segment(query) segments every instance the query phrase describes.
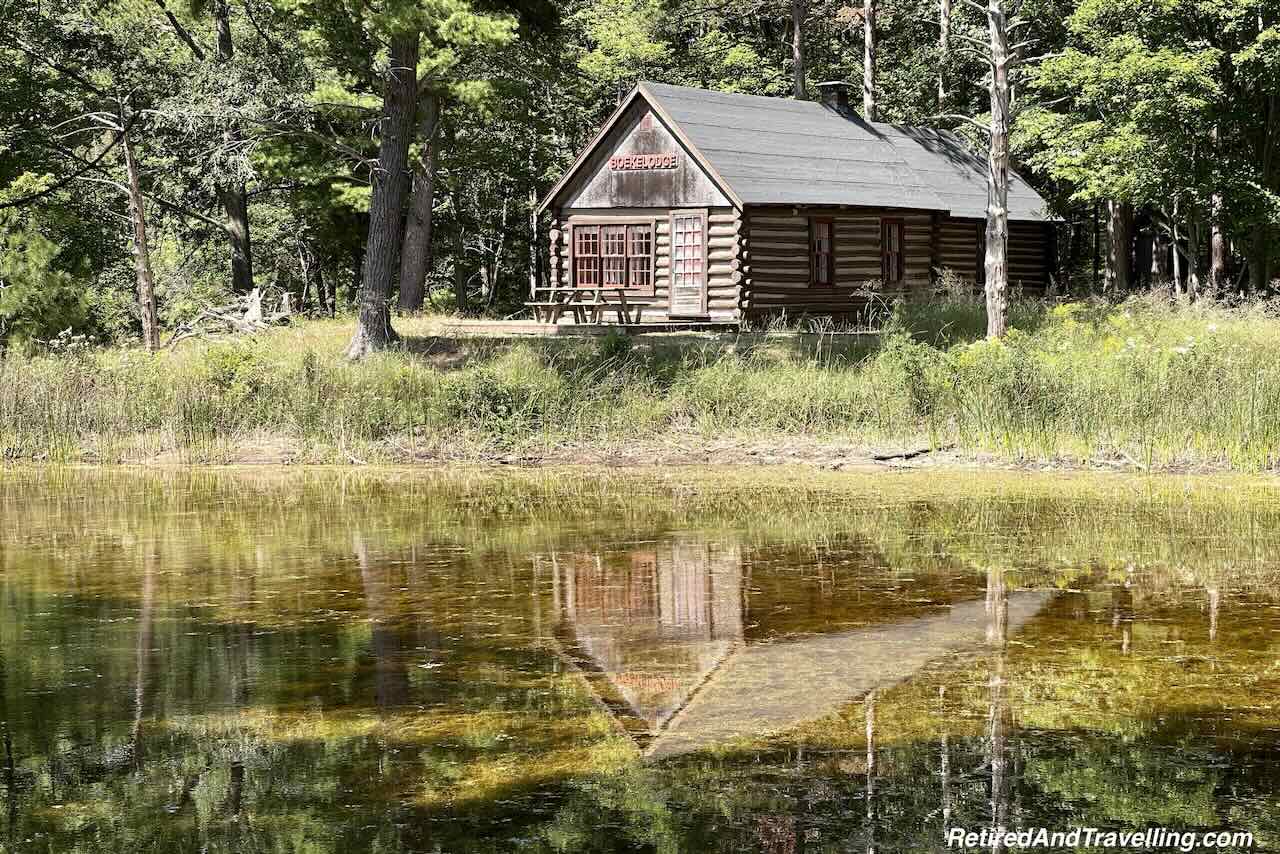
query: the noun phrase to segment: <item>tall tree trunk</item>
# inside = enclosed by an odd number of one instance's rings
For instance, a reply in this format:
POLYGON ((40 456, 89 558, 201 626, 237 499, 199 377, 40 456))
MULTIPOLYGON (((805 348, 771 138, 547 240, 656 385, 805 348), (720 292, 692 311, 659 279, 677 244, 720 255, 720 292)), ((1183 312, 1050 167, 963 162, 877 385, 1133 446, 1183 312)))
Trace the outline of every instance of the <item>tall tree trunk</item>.
POLYGON ((1211 201, 1214 212, 1211 226, 1209 283, 1212 290, 1216 293, 1225 288, 1229 283, 1229 278, 1227 269, 1228 251, 1227 240, 1219 219, 1222 206, 1222 195, 1214 192, 1211 201))
POLYGON ((1151 272, 1153 267, 1154 245, 1154 225, 1149 223, 1136 233, 1135 261, 1133 269, 1133 277, 1135 284, 1139 287, 1150 287, 1154 281, 1151 272))
MULTIPOLYGON (((1216 293, 1228 285, 1227 263, 1228 250, 1226 236, 1222 229, 1223 197, 1220 191, 1215 189, 1211 195, 1210 204, 1210 243, 1209 286, 1216 293)), ((1211 133, 1215 156, 1219 156, 1219 130, 1216 124, 1211 133)))
POLYGON ((875 0, 863 0, 864 46, 863 103, 864 118, 870 122, 877 121, 877 114, 875 94, 876 61, 875 22, 875 0))
POLYGON ((952 0, 939 0, 940 8, 939 66, 938 75, 938 106, 940 110, 944 108, 946 99, 946 75, 945 71, 949 56, 949 47, 952 5, 952 0))
POLYGON ((1177 222, 1177 206, 1175 202, 1173 217, 1170 218, 1172 275, 1175 294, 1180 296, 1183 292, 1183 282, 1181 272, 1182 252, 1177 222))
POLYGON ((794 97, 799 100, 807 100, 805 50, 804 41, 805 23, 808 11, 808 0, 792 0, 791 10, 792 26, 793 91, 794 97))
POLYGON ((417 312, 423 308, 426 288, 426 276, 432 260, 431 246, 436 160, 435 136, 439 112, 438 96, 425 92, 418 103, 417 150, 413 162, 413 189, 406 221, 400 273, 399 308, 405 312, 417 312))
POLYGON ((1105 288, 1108 293, 1122 293, 1130 290, 1132 282, 1131 253, 1133 217, 1132 205, 1114 200, 1107 200, 1107 216, 1108 248, 1106 261, 1105 288))
MULTIPOLYGON (((235 293, 246 294, 254 289, 248 209, 248 199, 244 182, 232 179, 220 181, 216 190, 225 213, 224 229, 227 236, 231 255, 232 288, 235 293)), ((217 63, 227 63, 233 58, 234 50, 230 22, 230 12, 228 0, 215 0, 212 7, 215 26, 217 47, 217 63)), ((228 151, 235 147, 240 138, 239 132, 233 123, 229 123, 224 130, 224 144, 228 151)))
POLYGON ((129 136, 128 126, 122 120, 121 143, 128 181, 129 208, 132 225, 132 250, 134 257, 138 300, 142 326, 143 342, 150 353, 159 350, 159 332, 154 284, 148 249, 145 210, 140 185, 139 171, 129 136))
POLYGON ((408 190, 408 156, 415 116, 419 35, 417 30, 392 36, 390 51, 390 65, 384 91, 378 164, 374 171, 368 236, 364 262, 356 332, 347 350, 347 358, 358 359, 373 351, 383 349, 399 339, 392 326, 389 302, 394 277, 398 269, 402 235, 401 215, 408 190))
POLYGON ((540 281, 540 265, 542 254, 539 250, 540 245, 539 232, 539 224, 537 211, 538 193, 535 187, 529 190, 529 225, 530 229, 528 251, 528 268, 529 300, 537 300, 540 281))
MULTIPOLYGON (((315 267, 315 282, 318 307, 322 314, 333 316, 334 304, 330 300, 326 290, 326 282, 323 265, 317 256, 315 267)), ((334 296, 336 302, 336 293, 334 296)))
POLYGON ((1093 226, 1092 245, 1093 252, 1092 261, 1092 272, 1090 282, 1090 291, 1095 293, 1098 289, 1100 274, 1100 222, 1099 205, 1095 200, 1092 210, 1092 222, 1093 226))
POLYGON ((1007 331, 1008 313, 1008 268, 1007 255, 1009 164, 1009 84, 1008 80, 1009 48, 1007 25, 1002 0, 988 0, 988 19, 992 67, 990 85, 991 121, 988 166, 988 203, 984 266, 988 325, 987 334, 989 338, 1002 338, 1007 331))
POLYGON ((1200 253, 1200 224, 1194 219, 1189 218, 1187 225, 1187 271, 1188 295, 1190 299, 1195 300, 1200 296, 1201 288, 1199 263, 1200 253))

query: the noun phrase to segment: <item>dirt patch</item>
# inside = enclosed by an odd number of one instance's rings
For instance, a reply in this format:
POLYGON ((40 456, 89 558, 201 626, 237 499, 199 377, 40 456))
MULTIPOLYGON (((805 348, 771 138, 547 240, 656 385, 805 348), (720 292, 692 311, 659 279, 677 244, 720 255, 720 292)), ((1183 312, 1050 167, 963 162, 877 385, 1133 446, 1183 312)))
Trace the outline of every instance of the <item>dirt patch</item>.
MULTIPOLYGON (((948 446, 934 447, 924 440, 884 446, 831 438, 801 437, 708 437, 684 432, 646 439, 489 445, 452 437, 400 437, 376 444, 349 448, 311 445, 289 436, 259 434, 192 447, 178 447, 171 436, 143 436, 108 450, 91 447, 60 461, 96 464, 289 466, 315 464, 349 466, 381 465, 442 466, 457 464, 538 467, 672 468, 704 466, 747 467, 807 467, 819 470, 876 472, 925 469, 956 470, 1148 472, 1194 474, 1232 471, 1226 463, 1180 462, 1150 467, 1126 454, 1082 460, 1075 458, 1018 458, 948 446)), ((23 458, 29 462, 48 462, 49 456, 23 458)))
POLYGON ((664 438, 613 443, 567 443, 514 449, 502 448, 395 447, 386 449, 390 462, 408 464, 443 464, 458 462, 521 466, 599 466, 623 468, 701 466, 760 467, 776 466, 805 467, 834 471, 872 471, 934 469, 964 469, 1020 471, 1158 471, 1166 473, 1207 473, 1229 471, 1227 465, 1181 464, 1149 468, 1126 456, 1090 459, 1017 459, 984 452, 959 450, 952 446, 932 447, 926 443, 880 446, 806 437, 725 439, 675 435, 664 438))

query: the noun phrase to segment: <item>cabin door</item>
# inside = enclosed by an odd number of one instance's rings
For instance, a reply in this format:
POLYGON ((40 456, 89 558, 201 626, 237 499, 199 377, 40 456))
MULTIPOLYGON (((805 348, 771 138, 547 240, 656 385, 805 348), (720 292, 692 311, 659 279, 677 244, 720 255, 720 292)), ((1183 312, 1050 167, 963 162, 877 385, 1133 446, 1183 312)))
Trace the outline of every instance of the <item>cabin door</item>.
POLYGON ((670 218, 671 256, 670 262, 671 276, 669 315, 673 317, 704 317, 707 312, 706 245, 706 217, 704 212, 677 212, 672 213, 670 218))

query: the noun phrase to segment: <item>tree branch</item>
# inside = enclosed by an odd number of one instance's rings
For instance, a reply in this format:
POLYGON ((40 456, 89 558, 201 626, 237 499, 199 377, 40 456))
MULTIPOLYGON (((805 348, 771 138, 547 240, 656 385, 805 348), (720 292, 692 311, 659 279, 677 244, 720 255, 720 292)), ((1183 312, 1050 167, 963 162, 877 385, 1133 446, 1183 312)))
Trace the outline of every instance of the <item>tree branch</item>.
POLYGON ((66 178, 43 190, 18 199, 0 203, 0 209, 23 205, 53 193, 75 180, 80 179, 90 170, 97 168, 101 162, 119 143, 123 136, 117 135, 103 150, 100 154, 91 161, 86 162, 81 168, 66 178))
POLYGON ((1048 59, 1057 58, 1067 55, 1065 51, 1059 51, 1026 58, 1017 58, 1011 57, 1011 64, 1016 65, 1024 65, 1048 59))
POLYGON ((960 114, 939 114, 926 117, 927 121, 958 120, 970 124, 985 133, 990 133, 990 127, 971 117, 960 114))
POLYGON ((104 97, 108 94, 103 90, 91 83, 77 72, 47 58, 43 52, 27 44, 15 36, 9 44, 36 61, 58 72, 68 79, 87 89, 94 94, 104 97))
POLYGON ((168 8, 164 0, 153 0, 164 13, 174 31, 188 47, 197 60, 204 61, 205 53, 196 42, 192 36, 182 25, 168 8))

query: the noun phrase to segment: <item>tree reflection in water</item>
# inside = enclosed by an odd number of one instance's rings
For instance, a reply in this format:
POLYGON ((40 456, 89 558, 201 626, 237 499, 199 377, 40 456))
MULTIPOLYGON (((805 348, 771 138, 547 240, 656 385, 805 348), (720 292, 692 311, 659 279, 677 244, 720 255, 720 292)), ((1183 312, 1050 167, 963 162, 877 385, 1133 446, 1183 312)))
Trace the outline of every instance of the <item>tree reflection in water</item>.
MULTIPOLYGON (((942 851, 946 826, 1228 827, 1255 831, 1263 850, 1278 840, 1275 638, 1280 635, 1277 587, 1255 579, 1280 576, 1280 547, 1255 539, 1239 554, 1223 531, 1280 529, 1267 504, 1204 510, 1155 558, 1145 524, 1162 514, 1089 500, 1090 525, 1059 526, 1075 506, 1056 484, 1018 500, 950 494, 815 506, 784 527, 741 518, 772 519, 746 496, 691 517, 623 492, 593 492, 591 508, 531 522, 506 508, 474 515, 489 485, 403 496, 395 486, 371 487, 345 506, 338 488, 297 497, 246 493, 235 480, 209 494, 170 480, 144 513, 119 499, 116 485, 79 479, 73 496, 56 484, 0 493, 0 777, 7 821, 0 849, 37 852, 444 851, 942 851)), ((502 507, 539 507, 539 496, 504 497, 502 507)))

